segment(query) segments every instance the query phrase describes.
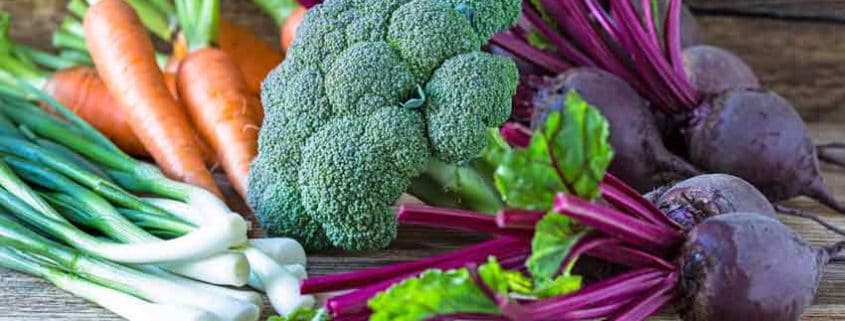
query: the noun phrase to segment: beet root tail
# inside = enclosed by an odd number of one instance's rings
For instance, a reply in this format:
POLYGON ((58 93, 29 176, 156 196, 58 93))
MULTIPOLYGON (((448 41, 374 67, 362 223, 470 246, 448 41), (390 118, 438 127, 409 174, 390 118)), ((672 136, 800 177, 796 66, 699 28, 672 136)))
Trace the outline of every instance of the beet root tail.
POLYGON ((779 204, 773 204, 773 205, 777 212, 785 215, 797 217, 811 220, 833 232, 842 236, 845 236, 845 231, 826 221, 817 215, 818 214, 811 213, 787 206, 779 204))
POLYGON ((805 195, 838 212, 845 215, 845 203, 835 198, 828 188, 826 187, 821 179, 817 179, 809 188, 805 193, 805 195))

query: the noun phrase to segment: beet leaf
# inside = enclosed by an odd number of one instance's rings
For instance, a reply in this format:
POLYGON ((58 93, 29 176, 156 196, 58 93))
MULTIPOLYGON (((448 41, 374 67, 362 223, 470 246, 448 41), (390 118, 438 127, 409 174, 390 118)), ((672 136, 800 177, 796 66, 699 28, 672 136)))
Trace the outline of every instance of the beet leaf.
POLYGON ((577 92, 573 91, 567 95, 566 106, 562 111, 550 114, 544 126, 537 131, 526 148, 508 150, 495 174, 496 184, 508 206, 531 210, 550 210, 556 193, 563 191, 588 199, 595 199, 600 195, 599 186, 612 159, 613 152, 608 141, 609 133, 609 125, 596 108, 585 102, 577 92))

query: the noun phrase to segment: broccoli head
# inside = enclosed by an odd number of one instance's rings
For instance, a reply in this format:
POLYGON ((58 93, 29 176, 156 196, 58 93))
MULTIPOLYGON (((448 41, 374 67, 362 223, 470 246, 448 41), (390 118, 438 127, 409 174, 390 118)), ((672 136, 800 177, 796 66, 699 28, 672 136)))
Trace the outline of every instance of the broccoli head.
POLYGON ((333 246, 353 251, 385 247, 396 236, 396 221, 391 207, 433 160, 460 163, 476 158, 485 146, 488 127, 500 126, 507 118, 518 80, 515 64, 507 58, 493 56, 479 51, 494 33, 514 26, 520 11, 520 0, 330 0, 311 9, 305 17, 285 61, 270 74, 263 84, 262 99, 266 113, 259 140, 259 154, 251 165, 248 200, 264 227, 272 234, 295 237, 312 250, 333 246))

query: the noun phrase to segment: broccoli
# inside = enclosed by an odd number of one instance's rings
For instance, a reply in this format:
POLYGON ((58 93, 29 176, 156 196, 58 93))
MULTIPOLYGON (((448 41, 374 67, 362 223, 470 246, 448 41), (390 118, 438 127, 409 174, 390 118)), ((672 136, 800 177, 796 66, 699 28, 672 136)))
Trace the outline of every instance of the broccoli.
MULTIPOLYGON (((330 0, 311 9, 304 19, 285 61, 267 76, 263 84, 262 99, 266 114, 259 140, 259 154, 252 163, 249 184, 249 202, 263 225, 271 234, 294 237, 313 250, 332 246, 350 250, 365 250, 385 247, 396 235, 396 221, 391 209, 403 192, 423 186, 418 181, 428 173, 434 189, 447 189, 440 180, 459 172, 457 165, 474 161, 488 144, 488 128, 500 126, 510 115, 512 97, 518 83, 518 74, 514 61, 479 51, 494 33, 514 26, 520 13, 520 0, 330 0)), ((478 181, 484 178, 467 175, 478 181)))

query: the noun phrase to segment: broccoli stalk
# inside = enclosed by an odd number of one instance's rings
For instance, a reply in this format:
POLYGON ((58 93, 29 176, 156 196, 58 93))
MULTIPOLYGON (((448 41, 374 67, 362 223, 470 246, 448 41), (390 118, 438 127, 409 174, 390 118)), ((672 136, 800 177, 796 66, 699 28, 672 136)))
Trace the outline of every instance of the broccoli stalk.
POLYGON ((422 175, 413 180, 411 186, 407 192, 426 203, 433 206, 471 209, 482 213, 494 214, 501 210, 504 205, 500 196, 492 182, 491 171, 480 167, 488 167, 482 159, 477 159, 463 165, 458 165, 446 163, 437 159, 431 159, 422 175))

